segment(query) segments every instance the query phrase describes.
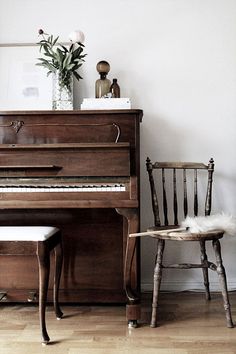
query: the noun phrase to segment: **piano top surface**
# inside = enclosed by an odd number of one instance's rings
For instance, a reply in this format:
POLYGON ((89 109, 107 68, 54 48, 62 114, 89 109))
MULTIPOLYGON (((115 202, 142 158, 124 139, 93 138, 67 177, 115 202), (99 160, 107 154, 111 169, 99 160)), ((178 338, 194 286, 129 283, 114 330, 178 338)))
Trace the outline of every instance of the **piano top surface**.
POLYGON ((89 148, 93 149, 97 148, 108 149, 112 149, 129 147, 131 145, 128 143, 104 143, 100 142, 102 143, 45 143, 23 144, 16 143, 8 144, 0 144, 0 149, 21 149, 25 150, 30 149, 71 149, 75 148, 80 149, 85 149, 89 148))
POLYGON ((16 115, 17 116, 21 115, 25 116, 30 115, 34 116, 45 115, 58 115, 56 116, 63 115, 71 116, 76 115, 83 116, 87 116, 95 114, 96 116, 103 115, 117 115, 117 114, 121 116, 128 114, 135 114, 139 116, 140 122, 141 122, 143 115, 143 111, 139 109, 119 109, 121 110, 115 109, 117 110, 55 110, 57 111, 51 110, 36 110, 32 111, 26 110, 20 110, 22 111, 17 110, 9 111, 11 110, 5 111, 0 111, 0 116, 16 115))

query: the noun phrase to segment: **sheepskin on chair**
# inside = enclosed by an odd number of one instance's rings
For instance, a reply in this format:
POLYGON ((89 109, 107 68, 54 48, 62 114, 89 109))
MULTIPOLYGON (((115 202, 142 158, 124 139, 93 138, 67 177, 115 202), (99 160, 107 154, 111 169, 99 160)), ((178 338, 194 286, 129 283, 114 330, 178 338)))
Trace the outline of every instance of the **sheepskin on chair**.
POLYGON ((220 230, 224 232, 229 235, 235 235, 236 237, 236 217, 222 213, 218 214, 206 216, 201 216, 193 217, 187 216, 183 222, 182 221, 181 226, 182 228, 186 228, 192 233, 207 232, 209 231, 220 230))

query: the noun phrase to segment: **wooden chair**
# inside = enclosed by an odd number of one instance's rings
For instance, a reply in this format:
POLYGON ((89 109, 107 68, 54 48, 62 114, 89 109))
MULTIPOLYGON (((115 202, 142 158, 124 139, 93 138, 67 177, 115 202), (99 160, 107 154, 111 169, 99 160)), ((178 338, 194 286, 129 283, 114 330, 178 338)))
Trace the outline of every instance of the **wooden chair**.
POLYGON ((220 240, 223 237, 224 231, 213 231, 201 233, 191 233, 187 231, 177 232, 167 232, 157 235, 150 233, 154 230, 163 230, 178 227, 180 215, 183 219, 188 215, 193 216, 197 216, 201 205, 198 201, 198 192, 203 189, 203 179, 205 174, 206 179, 205 190, 205 205, 203 205, 202 210, 205 215, 210 215, 211 209, 214 162, 211 158, 208 165, 202 163, 168 162, 158 162, 152 163, 148 157, 146 161, 146 166, 149 177, 151 193, 152 207, 154 218, 154 227, 149 228, 150 236, 157 238, 157 252, 154 273, 154 281, 152 311, 151 327, 156 327, 157 323, 157 312, 159 293, 162 277, 162 268, 181 269, 202 268, 206 295, 206 299, 210 300, 209 282, 208 275, 208 268, 217 272, 221 286, 227 324, 228 328, 233 326, 228 295, 225 270, 222 263, 220 240), (180 264, 164 265, 162 263, 165 244, 165 240, 172 241, 200 242, 200 264, 180 264), (216 265, 208 261, 205 244, 207 240, 212 242, 216 258, 216 265), (190 186, 193 191, 191 196, 192 203, 190 203, 190 186), (160 184, 156 181, 159 177, 160 184), (173 222, 169 221, 172 216, 173 222), (171 199, 171 203, 169 206, 169 199, 171 199), (167 184, 173 185, 167 187, 167 184), (182 194, 179 192, 182 188, 182 194), (193 211, 190 210, 190 204, 193 211))
MULTIPOLYGON (((58 304, 58 293, 61 273, 63 257, 61 238, 61 231, 55 227, 19 226, 0 226, 0 255, 36 254, 37 255, 39 270, 39 312, 40 326, 42 337, 42 344, 46 345, 50 340, 46 328, 45 313, 48 287, 50 268, 50 252, 54 249, 55 259, 55 269, 53 289, 53 296, 54 308, 57 319, 61 319, 63 315, 58 304)), ((7 299, 7 294, 2 293, 1 295, 7 299)))

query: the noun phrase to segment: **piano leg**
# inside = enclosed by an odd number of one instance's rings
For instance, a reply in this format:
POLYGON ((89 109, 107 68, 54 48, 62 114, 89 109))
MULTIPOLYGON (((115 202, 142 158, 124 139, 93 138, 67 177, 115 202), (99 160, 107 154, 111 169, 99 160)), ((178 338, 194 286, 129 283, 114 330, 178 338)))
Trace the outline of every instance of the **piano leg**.
MULTIPOLYGON (((126 245, 126 249, 124 263, 124 286, 127 298, 126 312, 126 316, 128 321, 128 328, 137 327, 137 322, 140 318, 141 311, 140 308, 140 295, 132 289, 132 267, 134 259, 135 251, 139 252, 137 245, 140 239, 134 238, 129 238, 129 233, 135 233, 139 231, 139 209, 123 208, 116 208, 117 213, 125 217, 128 223, 128 231, 126 245)), ((139 287, 139 270, 139 264, 136 264, 136 280, 138 287, 139 287)))

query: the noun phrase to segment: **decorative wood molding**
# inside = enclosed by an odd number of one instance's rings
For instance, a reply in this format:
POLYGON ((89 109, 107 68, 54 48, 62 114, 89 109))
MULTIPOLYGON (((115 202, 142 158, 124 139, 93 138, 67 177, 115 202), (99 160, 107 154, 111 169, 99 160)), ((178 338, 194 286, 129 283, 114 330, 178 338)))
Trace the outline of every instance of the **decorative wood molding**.
POLYGON ((24 124, 24 123, 23 121, 15 120, 17 121, 13 121, 12 120, 11 125, 16 132, 17 134, 21 128, 24 124))
POLYGON ((59 126, 65 127, 72 126, 77 127, 84 126, 82 127, 97 126, 112 126, 116 129, 117 133, 115 140, 115 142, 116 144, 119 140, 121 134, 121 130, 119 126, 115 123, 106 123, 88 124, 68 123, 61 124, 59 123, 34 123, 30 124, 26 123, 22 120, 13 120, 15 121, 11 121, 10 124, 0 124, 0 128, 5 127, 10 127, 14 129, 17 134, 23 126, 28 127, 40 127, 45 126, 43 127, 52 126, 58 127, 59 126))

